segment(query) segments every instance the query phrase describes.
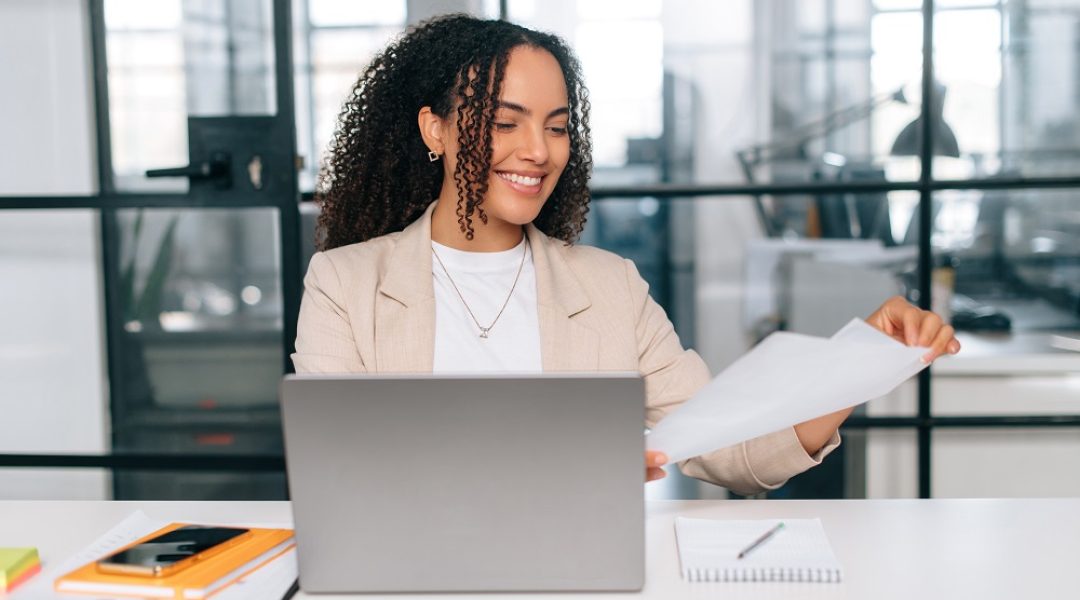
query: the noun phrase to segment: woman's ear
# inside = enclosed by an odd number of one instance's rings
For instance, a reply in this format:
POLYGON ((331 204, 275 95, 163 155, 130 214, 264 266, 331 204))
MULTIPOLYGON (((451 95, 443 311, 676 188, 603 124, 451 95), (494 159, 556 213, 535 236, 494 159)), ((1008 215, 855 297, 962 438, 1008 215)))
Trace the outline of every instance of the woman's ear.
POLYGON ((430 151, 440 156, 444 154, 446 146, 444 141, 445 129, 445 125, 444 120, 433 112, 429 106, 426 106, 421 108, 418 114, 418 124, 423 141, 430 151))

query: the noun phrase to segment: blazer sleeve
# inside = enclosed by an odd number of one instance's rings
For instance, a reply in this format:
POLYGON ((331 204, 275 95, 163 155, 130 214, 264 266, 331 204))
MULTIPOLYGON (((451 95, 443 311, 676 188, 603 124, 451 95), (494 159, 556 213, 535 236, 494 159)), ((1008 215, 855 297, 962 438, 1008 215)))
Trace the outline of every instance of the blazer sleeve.
POLYGON ((355 342, 340 279, 332 261, 322 252, 313 255, 304 282, 304 289, 297 326, 296 351, 291 357, 297 373, 353 373, 366 371, 355 342))
MULTIPOLYGON (((708 367, 696 352, 683 349, 673 326, 662 309, 649 295, 647 283, 642 279, 633 263, 627 259, 626 264, 628 282, 637 317, 636 330, 640 371, 645 381, 647 426, 652 427, 689 398, 711 379, 708 367)), ((797 437, 793 427, 680 462, 679 466, 686 475, 723 486, 739 494, 748 495, 779 488, 791 477, 816 465, 839 445, 840 439, 837 432, 825 446, 812 456, 807 454, 797 437)))

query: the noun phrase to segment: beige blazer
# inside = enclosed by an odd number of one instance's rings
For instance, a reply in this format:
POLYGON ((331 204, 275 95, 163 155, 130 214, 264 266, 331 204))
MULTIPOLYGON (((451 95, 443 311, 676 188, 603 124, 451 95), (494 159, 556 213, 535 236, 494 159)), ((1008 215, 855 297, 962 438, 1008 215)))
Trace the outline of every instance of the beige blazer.
MULTIPOLYGON (((655 424, 711 379, 708 369, 697 353, 683 349, 665 312, 648 295, 648 286, 630 261, 596 248, 562 243, 528 225, 527 232, 533 252, 543 368, 545 372, 611 370, 640 372, 645 381, 647 427, 655 424)), ((298 373, 430 373, 433 368, 435 320, 430 221, 434 203, 421 218, 401 232, 315 254, 306 275, 293 362, 298 373)), ((747 494, 778 488, 790 477, 816 465, 840 443, 837 435, 812 458, 804 450, 791 428, 680 463, 684 473, 747 494)))

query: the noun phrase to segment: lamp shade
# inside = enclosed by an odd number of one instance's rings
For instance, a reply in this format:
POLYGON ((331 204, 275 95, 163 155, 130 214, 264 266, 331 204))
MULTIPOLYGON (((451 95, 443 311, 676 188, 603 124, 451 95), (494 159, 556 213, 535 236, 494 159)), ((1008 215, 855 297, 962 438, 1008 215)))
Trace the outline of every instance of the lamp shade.
MULTIPOLYGON (((903 128, 893 144, 890 154, 896 156, 912 156, 920 154, 922 143, 922 119, 920 116, 903 128)), ((938 118, 933 124, 933 138, 932 155, 941 156, 960 157, 960 153, 956 137, 951 128, 942 118, 938 118)))
MULTIPOLYGON (((933 127, 932 154, 938 156, 960 157, 960 153, 956 136, 951 128, 945 121, 943 117, 943 108, 946 91, 945 86, 935 81, 930 113, 933 127)), ((893 143, 890 154, 894 156, 916 156, 921 153, 922 143, 923 116, 921 115, 903 128, 893 143)))

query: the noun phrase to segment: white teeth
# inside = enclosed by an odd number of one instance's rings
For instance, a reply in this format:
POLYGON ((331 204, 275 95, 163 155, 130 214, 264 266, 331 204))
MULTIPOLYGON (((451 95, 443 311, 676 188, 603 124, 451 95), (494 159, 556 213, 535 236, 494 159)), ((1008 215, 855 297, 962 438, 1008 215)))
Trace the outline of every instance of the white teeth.
POLYGON ((540 184, 542 178, 536 177, 528 177, 510 173, 498 173, 499 176, 509 181, 522 185, 531 186, 535 186, 540 184))

